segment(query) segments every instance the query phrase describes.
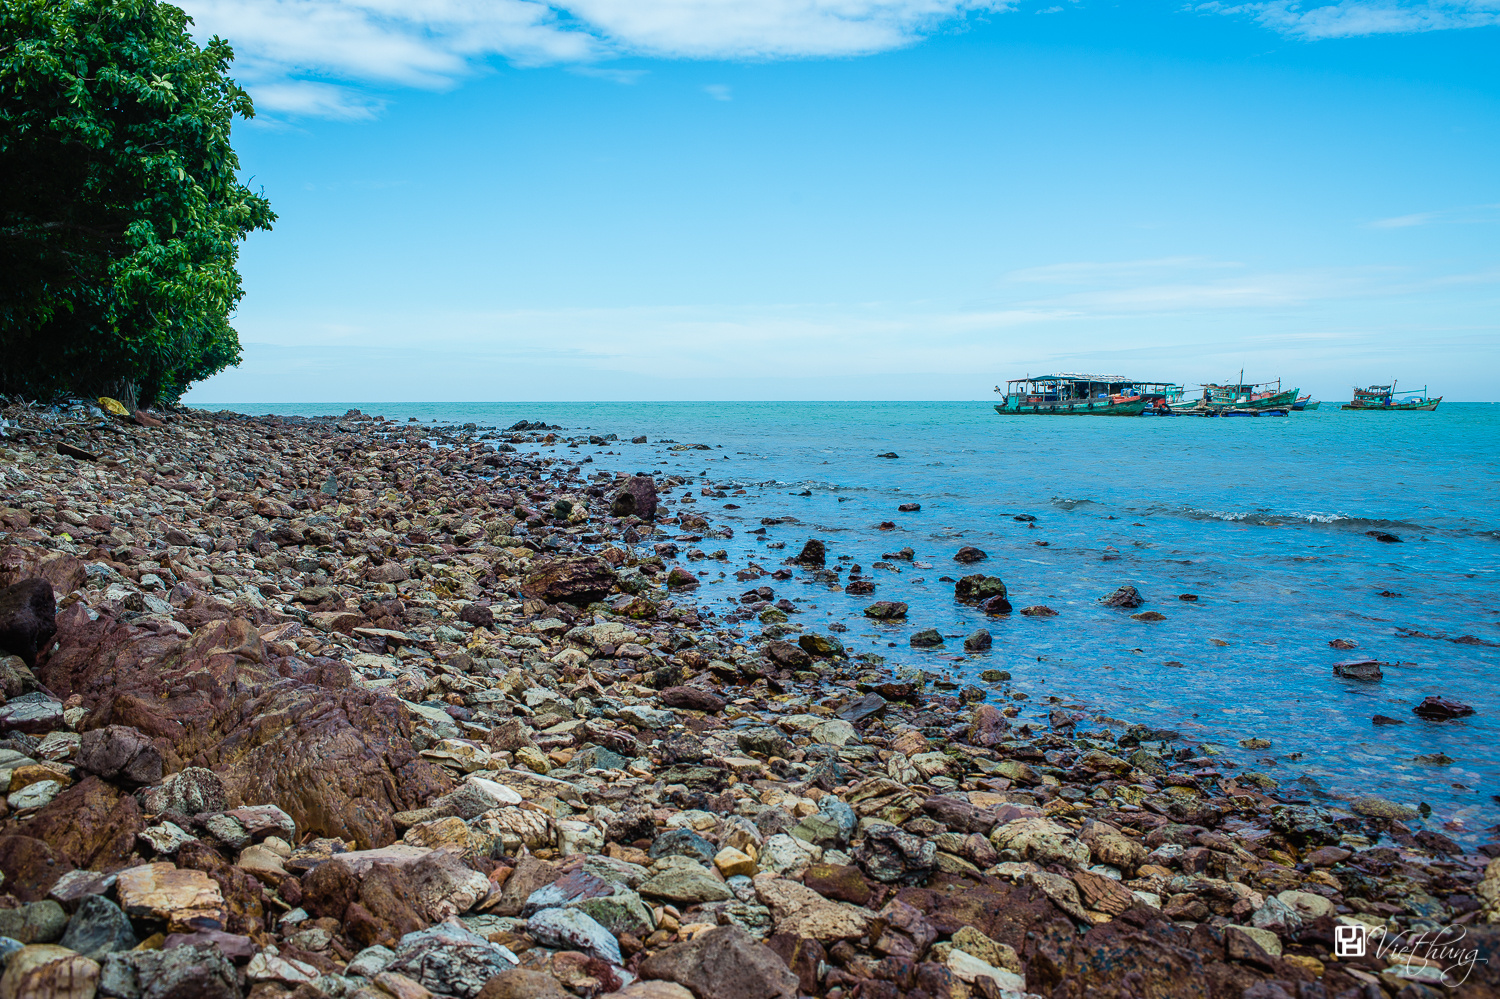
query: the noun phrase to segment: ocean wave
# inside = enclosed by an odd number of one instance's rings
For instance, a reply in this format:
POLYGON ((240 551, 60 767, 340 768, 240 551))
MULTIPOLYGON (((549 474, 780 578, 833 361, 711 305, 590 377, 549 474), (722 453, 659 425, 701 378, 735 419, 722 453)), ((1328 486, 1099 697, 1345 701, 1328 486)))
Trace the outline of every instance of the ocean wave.
POLYGON ((1086 498, 1068 498, 1055 496, 1050 499, 1051 504, 1065 510, 1070 511, 1078 507, 1086 505, 1097 505, 1096 501, 1086 498))
POLYGON ((1158 507, 1147 507, 1146 514, 1164 514, 1199 520, 1215 520, 1261 526, 1283 526, 1303 524, 1355 528, 1370 528, 1422 530, 1421 525, 1403 521, 1380 518, 1367 518, 1338 513, 1302 512, 1298 511, 1280 512, 1262 508, 1251 511, 1231 511, 1212 510, 1186 506, 1176 507, 1158 507))

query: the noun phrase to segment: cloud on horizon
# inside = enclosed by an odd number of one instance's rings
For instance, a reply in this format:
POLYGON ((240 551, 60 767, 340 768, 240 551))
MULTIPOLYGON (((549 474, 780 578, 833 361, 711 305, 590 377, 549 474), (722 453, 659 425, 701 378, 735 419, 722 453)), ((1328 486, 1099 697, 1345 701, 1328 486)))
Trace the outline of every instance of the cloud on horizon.
POLYGON ((1272 0, 1268 2, 1235 3, 1215 2, 1199 4, 1192 9, 1210 13, 1247 16, 1280 33, 1306 40, 1316 40, 1386 34, 1402 34, 1484 27, 1500 25, 1500 0, 1339 0, 1333 3, 1303 3, 1296 0, 1272 0))

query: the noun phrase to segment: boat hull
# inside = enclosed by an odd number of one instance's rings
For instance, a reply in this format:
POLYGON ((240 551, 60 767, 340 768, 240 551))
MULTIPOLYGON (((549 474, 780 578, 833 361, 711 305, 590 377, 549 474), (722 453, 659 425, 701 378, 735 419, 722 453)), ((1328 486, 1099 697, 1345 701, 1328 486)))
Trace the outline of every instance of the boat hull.
POLYGON ((1363 404, 1354 402, 1343 404, 1340 409, 1346 410, 1375 412, 1404 411, 1434 411, 1442 401, 1442 396, 1434 400, 1427 400, 1420 404, 1404 404, 1382 405, 1363 404))
POLYGON ((1126 402, 1102 404, 1078 402, 1042 403, 1025 406, 1004 404, 995 404, 994 408, 1000 415, 1064 415, 1087 416, 1140 416, 1146 406, 1145 400, 1135 400, 1126 402))

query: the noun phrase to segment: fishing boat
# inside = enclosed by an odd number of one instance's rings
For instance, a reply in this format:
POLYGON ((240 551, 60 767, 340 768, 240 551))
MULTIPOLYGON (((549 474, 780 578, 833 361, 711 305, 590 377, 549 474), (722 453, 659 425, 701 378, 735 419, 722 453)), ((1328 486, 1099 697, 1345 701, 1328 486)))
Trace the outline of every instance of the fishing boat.
POLYGON ((1309 410, 1317 410, 1320 405, 1320 400, 1312 400, 1310 394, 1298 399, 1292 406, 1292 410, 1298 412, 1309 410))
POLYGON ((1287 415, 1299 397, 1297 388, 1282 390, 1280 378, 1273 382, 1244 383, 1242 371, 1239 382, 1224 384, 1210 383, 1202 386, 1202 395, 1196 399, 1183 401, 1171 407, 1173 415, 1190 415, 1214 417, 1224 416, 1287 415))
POLYGON ((1357 387, 1353 388, 1354 399, 1340 407, 1345 410, 1374 411, 1434 411, 1442 400, 1443 396, 1429 397, 1427 385, 1420 390, 1397 391, 1394 378, 1392 384, 1384 386, 1373 385, 1363 389, 1357 387))
POLYGON ((1138 383, 1119 375, 1057 373, 1007 381, 1005 389, 995 386, 995 391, 1003 395, 1003 401, 993 408, 1002 415, 1064 415, 1139 416, 1152 401, 1152 395, 1143 393, 1145 387, 1165 388, 1167 383, 1138 383))

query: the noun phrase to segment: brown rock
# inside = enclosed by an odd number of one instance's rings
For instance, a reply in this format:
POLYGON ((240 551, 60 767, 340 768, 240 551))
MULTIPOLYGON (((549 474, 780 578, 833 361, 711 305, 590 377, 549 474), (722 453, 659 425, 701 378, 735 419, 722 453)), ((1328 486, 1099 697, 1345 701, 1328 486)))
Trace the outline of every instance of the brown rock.
POLYGON ((79 762, 83 768, 107 780, 118 781, 130 786, 154 784, 162 780, 163 762, 160 753, 148 738, 137 729, 120 725, 110 725, 88 731, 83 734, 79 762))
POLYGON ((521 585, 522 594, 527 598, 544 600, 550 603, 564 602, 582 606, 605 597, 614 589, 616 578, 613 568, 604 560, 595 556, 533 560, 521 585))
POLYGON ((811 995, 819 991, 819 977, 820 967, 828 958, 827 952, 818 941, 808 938, 802 938, 787 934, 775 934, 767 942, 767 946, 778 955, 798 979, 800 992, 811 995))
POLYGON ((8 957, 4 975, 0 979, 0 999, 94 999, 100 976, 100 964, 61 946, 46 944, 34 944, 23 948, 8 957))
POLYGON ((532 892, 556 881, 560 875, 557 865, 528 856, 521 858, 503 886, 500 900, 492 910, 498 916, 519 916, 526 900, 532 892))
POLYGON ((742 927, 731 924, 707 931, 686 942, 676 944, 646 959, 639 968, 642 978, 672 981, 689 989, 697 999, 794 999, 799 985, 798 979, 775 952, 754 940, 742 927))
POLYGON ((697 687, 681 686, 664 688, 659 695, 661 703, 668 707, 703 711, 707 713, 716 713, 723 710, 727 703, 725 699, 711 692, 697 687))
POLYGON ((652 520, 656 517, 658 502, 657 489, 654 479, 649 476, 631 476, 611 500, 611 514, 616 517, 636 516, 644 520, 652 520))
POLYGON ((1130 891, 1118 882, 1104 876, 1088 871, 1073 871, 1072 877, 1085 907, 1115 916, 1119 915, 1135 905, 1135 897, 1130 891))
POLYGON ((804 885, 826 898, 862 906, 866 904, 873 894, 873 889, 856 866, 834 865, 820 862, 809 866, 802 878, 804 885))
POLYGON ((563 989, 552 975, 541 972, 519 968, 515 968, 501 973, 488 981, 474 999, 572 999, 572 995, 563 989))
POLYGON ((35 578, 19 582, 0 590, 0 652, 18 656, 30 667, 35 667, 38 652, 47 647, 56 630, 55 622, 56 608, 52 584, 45 579, 35 578))
POLYGON ((77 867, 109 873, 125 865, 133 853, 136 833, 145 826, 135 799, 91 775, 59 795, 36 814, 13 829, 11 835, 0 837, 0 872, 4 872, 6 889, 25 901, 43 898, 61 875, 77 867))
POLYGON ((364 947, 380 943, 392 946, 407 934, 425 928, 428 924, 412 903, 414 892, 404 871, 395 865, 379 863, 372 866, 361 878, 359 901, 350 904, 345 913, 345 924, 350 936, 364 947))
POLYGON ((130 916, 165 922, 173 932, 192 932, 203 929, 223 929, 227 916, 222 894, 217 884, 201 871, 180 869, 169 863, 153 863, 120 871, 116 885, 121 908, 130 916))

